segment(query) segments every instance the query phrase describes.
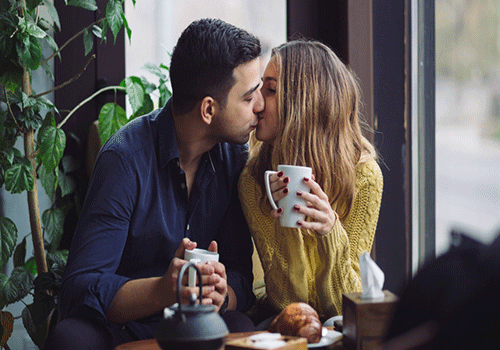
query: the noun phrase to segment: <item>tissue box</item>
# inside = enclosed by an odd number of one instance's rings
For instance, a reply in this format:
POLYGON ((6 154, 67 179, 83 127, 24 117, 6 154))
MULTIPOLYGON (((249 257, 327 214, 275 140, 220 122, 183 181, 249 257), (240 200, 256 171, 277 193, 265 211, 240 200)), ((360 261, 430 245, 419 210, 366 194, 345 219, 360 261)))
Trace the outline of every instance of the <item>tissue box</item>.
POLYGON ((386 329, 394 308, 398 300, 397 296, 387 290, 384 290, 384 298, 375 300, 371 299, 361 299, 361 293, 347 293, 343 295, 343 302, 342 306, 343 312, 343 345, 345 349, 359 349, 366 350, 375 349, 382 344, 386 329))

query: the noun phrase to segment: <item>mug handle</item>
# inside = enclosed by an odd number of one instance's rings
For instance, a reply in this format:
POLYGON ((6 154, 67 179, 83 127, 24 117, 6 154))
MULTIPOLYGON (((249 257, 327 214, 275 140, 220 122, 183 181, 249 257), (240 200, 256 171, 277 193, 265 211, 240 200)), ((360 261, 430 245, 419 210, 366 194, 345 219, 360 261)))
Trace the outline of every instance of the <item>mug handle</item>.
POLYGON ((275 202, 274 202, 270 188, 269 180, 269 176, 273 174, 277 173, 277 171, 273 171, 269 170, 267 171, 265 171, 264 177, 264 181, 266 189, 266 192, 270 203, 274 210, 278 210, 278 208, 275 202))

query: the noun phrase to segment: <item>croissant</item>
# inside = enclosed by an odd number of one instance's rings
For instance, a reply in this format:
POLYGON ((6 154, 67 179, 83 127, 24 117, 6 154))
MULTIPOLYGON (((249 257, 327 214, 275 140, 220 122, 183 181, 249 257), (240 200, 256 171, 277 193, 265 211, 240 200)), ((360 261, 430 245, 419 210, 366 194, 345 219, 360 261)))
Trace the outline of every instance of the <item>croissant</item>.
POLYGON ((322 337, 322 325, 319 319, 318 313, 309 304, 301 302, 293 303, 289 305, 284 309, 281 312, 272 322, 269 328, 269 332, 276 332, 284 335, 302 337, 307 338, 308 343, 318 343, 322 337))

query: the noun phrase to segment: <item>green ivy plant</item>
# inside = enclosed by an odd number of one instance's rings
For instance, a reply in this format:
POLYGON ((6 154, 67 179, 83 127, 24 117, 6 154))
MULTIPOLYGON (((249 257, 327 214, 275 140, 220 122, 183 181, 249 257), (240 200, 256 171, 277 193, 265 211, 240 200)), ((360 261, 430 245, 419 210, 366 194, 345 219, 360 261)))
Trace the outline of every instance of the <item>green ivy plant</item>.
MULTIPOLYGON (((72 176, 78 168, 78 161, 63 155, 67 136, 61 128, 77 109, 104 91, 111 89, 125 93, 132 111, 130 117, 118 103, 109 103, 103 106, 99 115, 99 127, 102 144, 124 124, 138 116, 154 109, 153 97, 158 100, 158 105, 163 106, 171 94, 167 85, 168 70, 165 66, 146 65, 146 69, 158 76, 158 84, 151 83, 142 77, 126 77, 119 86, 105 87, 84 100, 63 117, 53 102, 44 97, 47 93, 57 90, 77 79, 79 75, 67 82, 45 92, 31 91, 32 73, 42 68, 53 80, 50 60, 60 58, 60 52, 67 43, 58 47, 52 34, 61 29, 57 11, 51 0, 0 0, 0 187, 12 193, 27 192, 31 233, 19 233, 15 223, 9 218, 0 216, 0 311, 0 348, 8 348, 7 343, 15 317, 3 309, 10 304, 21 301, 26 305, 21 316, 27 332, 38 347, 42 348, 49 327, 56 319, 56 304, 68 251, 57 250, 62 235, 65 216, 69 209, 67 202, 56 200, 72 196, 75 191, 75 182, 72 176), (37 177, 52 202, 52 206, 40 215, 37 192, 37 177), (27 241, 31 235, 33 245, 33 255, 27 252, 27 241), (5 266, 11 260, 13 267, 10 275, 5 274, 5 266), (42 51, 43 46, 51 48, 51 55, 44 58, 42 51), (16 149, 16 140, 23 138, 24 150, 16 149), (28 295, 33 295, 33 301, 30 305, 24 301, 28 295), (20 234, 24 236, 20 244, 16 244, 20 234), (48 18, 43 17, 42 13, 48 13, 48 18)), ((132 34, 123 11, 123 0, 108 0, 105 9, 98 9, 96 0, 64 0, 66 5, 75 7, 75 11, 98 11, 100 17, 71 39, 82 38, 86 56, 92 51, 95 35, 106 43, 106 34, 110 28, 115 40, 123 26, 129 38, 132 34)))

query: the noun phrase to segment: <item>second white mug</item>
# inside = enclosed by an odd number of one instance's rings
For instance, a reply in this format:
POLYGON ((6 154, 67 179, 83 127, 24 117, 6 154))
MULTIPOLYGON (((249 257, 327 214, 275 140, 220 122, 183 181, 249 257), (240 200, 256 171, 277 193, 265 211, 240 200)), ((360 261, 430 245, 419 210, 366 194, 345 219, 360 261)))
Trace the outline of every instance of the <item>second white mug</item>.
MULTIPOLYGON (((204 264, 208 261, 219 261, 219 255, 220 254, 203 249, 195 248, 191 250, 185 250, 184 256, 184 260, 186 260, 195 263, 200 263, 204 264)), ((188 275, 188 287, 196 287, 196 272, 194 268, 189 268, 188 275)))
POLYGON ((286 184, 289 191, 288 195, 278 201, 278 205, 284 210, 280 218, 280 225, 284 227, 300 227, 297 223, 298 220, 305 220, 305 215, 297 212, 293 208, 295 204, 302 206, 306 206, 306 201, 296 195, 297 191, 306 192, 310 191, 309 187, 303 181, 304 177, 310 178, 312 174, 312 168, 303 166, 285 165, 278 165, 277 171, 267 170, 264 175, 264 180, 266 188, 266 193, 273 208, 277 211, 278 207, 272 197, 269 181, 270 174, 271 175, 281 171, 283 172, 283 177, 288 177, 290 181, 286 184))

